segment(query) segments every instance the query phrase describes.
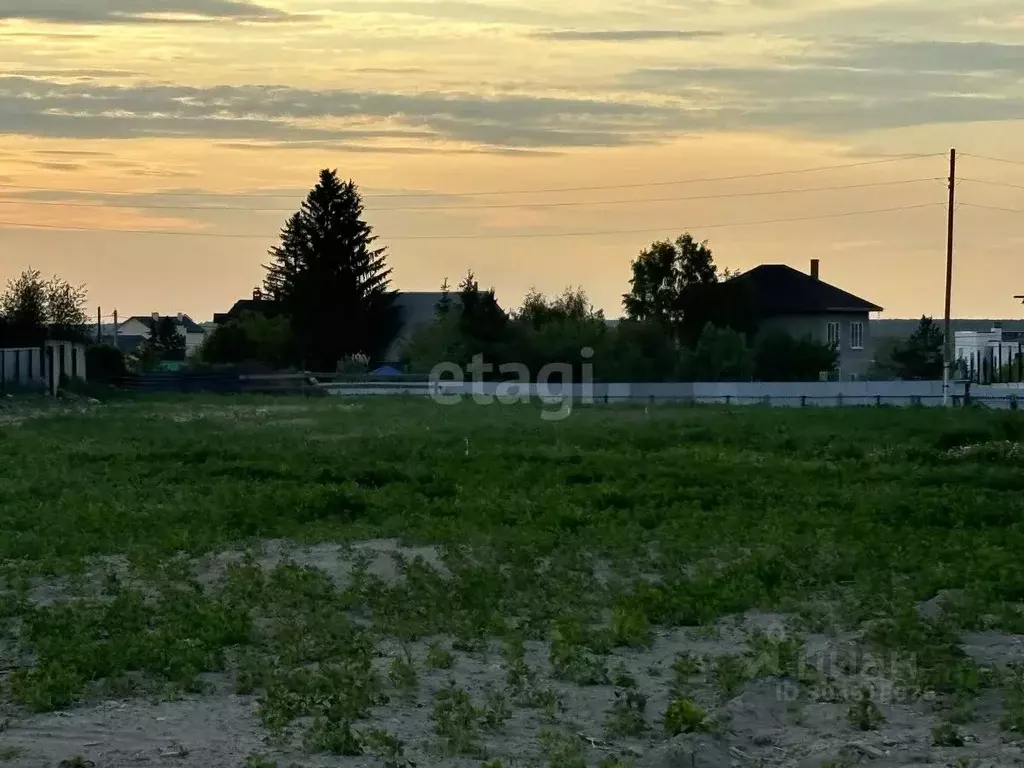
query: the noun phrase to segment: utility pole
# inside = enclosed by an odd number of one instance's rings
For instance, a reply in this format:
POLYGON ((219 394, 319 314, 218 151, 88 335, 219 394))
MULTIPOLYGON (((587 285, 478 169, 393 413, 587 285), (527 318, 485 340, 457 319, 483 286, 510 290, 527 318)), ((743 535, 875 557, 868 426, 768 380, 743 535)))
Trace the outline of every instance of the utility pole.
POLYGON ((113 327, 113 343, 115 347, 117 347, 118 337, 118 311, 115 309, 113 313, 114 326, 113 327))
POLYGON ((97 335, 96 340, 97 344, 102 344, 102 311, 99 306, 97 309, 97 335))
POLYGON ((950 401, 949 394, 952 363, 951 311, 951 293, 953 258, 955 196, 956 176, 956 150, 951 148, 949 159, 949 185, 946 266, 945 289, 943 365, 943 406, 948 406, 950 401))

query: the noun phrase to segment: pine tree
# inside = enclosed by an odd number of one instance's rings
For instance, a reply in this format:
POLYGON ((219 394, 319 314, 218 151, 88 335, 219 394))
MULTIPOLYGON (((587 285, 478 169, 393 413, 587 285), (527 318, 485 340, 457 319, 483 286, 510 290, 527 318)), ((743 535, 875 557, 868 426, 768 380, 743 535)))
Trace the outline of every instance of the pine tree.
POLYGON ((335 171, 322 170, 318 183, 308 194, 299 211, 290 218, 282 230, 280 245, 271 250, 272 262, 266 266, 265 290, 291 319, 297 346, 307 367, 332 372, 340 360, 361 353, 378 360, 397 335, 399 320, 394 304, 395 294, 389 288, 391 270, 386 265, 386 248, 373 248, 376 238, 363 218, 364 209, 359 191, 353 181, 341 182, 335 171))
POLYGON ((435 307, 435 315, 437 320, 442 320, 448 316, 452 306, 452 301, 450 293, 450 284, 446 277, 441 285, 441 296, 435 307))

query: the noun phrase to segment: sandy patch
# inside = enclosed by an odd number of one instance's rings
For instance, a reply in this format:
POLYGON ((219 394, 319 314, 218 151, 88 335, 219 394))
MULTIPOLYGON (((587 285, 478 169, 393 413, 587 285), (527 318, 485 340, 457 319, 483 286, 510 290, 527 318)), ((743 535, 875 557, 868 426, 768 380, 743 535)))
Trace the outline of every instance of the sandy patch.
MULTIPOLYGON (((556 678, 547 641, 525 643, 525 662, 535 677, 534 690, 551 690, 558 702, 551 708, 525 706, 506 688, 508 669, 499 641, 489 641, 473 651, 456 650, 451 638, 435 637, 404 645, 389 637, 378 638, 374 665, 384 681, 392 660, 410 658, 420 680, 408 698, 385 682, 388 703, 374 708, 370 718, 353 724, 356 730, 384 729, 405 744, 405 758, 419 766, 479 767, 481 759, 438 757, 433 715, 435 694, 450 683, 467 692, 474 706, 482 711, 491 692, 505 691, 512 712, 503 730, 474 732, 485 753, 507 765, 548 765, 540 733, 552 727, 576 742, 590 767, 613 755, 627 755, 640 768, 777 766, 870 765, 877 766, 943 765, 1000 766, 1016 764, 1024 757, 1018 735, 1001 730, 1002 700, 999 691, 986 691, 977 704, 975 719, 960 728, 966 743, 961 747, 934 747, 932 731, 943 719, 933 700, 908 696, 886 665, 866 663, 859 631, 802 634, 801 666, 817 674, 801 682, 765 671, 773 660, 750 655, 752 635, 790 636, 794 616, 754 611, 723 619, 709 627, 657 630, 650 648, 617 649, 602 660, 609 674, 608 684, 582 686, 556 678), (680 692, 674 687, 673 662, 683 654, 698 665, 682 692, 720 725, 713 733, 666 738, 662 716, 680 692), (628 676, 643 695, 646 730, 612 738, 604 727, 621 691, 612 684, 628 676), (848 711, 867 686, 884 719, 871 731, 856 730, 848 711), (738 658, 754 679, 727 692, 716 681, 715 666, 727 655, 738 658), (450 650, 455 661, 450 669, 432 669, 427 658, 432 644, 450 650)), ((241 766, 248 755, 258 753, 282 766, 364 766, 385 764, 373 754, 349 758, 307 754, 297 739, 284 744, 270 741, 257 716, 258 697, 232 695, 233 684, 227 675, 210 675, 214 693, 155 703, 139 700, 93 704, 46 716, 17 713, 0 736, 0 747, 21 750, 8 764, 21 768, 49 765, 78 754, 100 766, 241 766)), ((264 542, 252 555, 265 571, 290 563, 324 572, 339 590, 349 586, 357 564, 389 585, 402 580, 403 564, 417 558, 446 576, 450 575, 437 547, 403 547, 397 540, 383 539, 346 544, 326 543, 305 546, 278 540, 264 542)), ((29 598, 44 605, 84 594, 100 597, 106 574, 137 582, 124 558, 104 558, 80 578, 32 582, 29 598)), ((978 663, 1003 666, 1024 660, 1024 637, 987 632, 965 633, 962 647, 978 663)), ((246 553, 232 550, 189 561, 199 581, 209 589, 221 583, 230 565, 245 562, 246 553)))

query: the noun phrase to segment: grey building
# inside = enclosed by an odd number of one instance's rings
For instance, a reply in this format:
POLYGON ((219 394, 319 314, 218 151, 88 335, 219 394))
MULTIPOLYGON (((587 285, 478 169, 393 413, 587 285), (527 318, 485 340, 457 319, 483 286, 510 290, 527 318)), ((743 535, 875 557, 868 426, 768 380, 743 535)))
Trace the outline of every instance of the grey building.
MULTIPOLYGON (((398 334, 388 349, 385 356, 388 361, 397 362, 414 334, 421 328, 436 319, 436 307, 444 295, 440 292, 397 292, 394 304, 399 313, 400 327, 398 334)), ((214 324, 221 325, 242 316, 245 312, 255 312, 270 316, 277 314, 278 310, 277 305, 257 289, 253 294, 251 299, 242 299, 236 302, 228 312, 214 314, 214 324)), ((454 306, 459 303, 459 292, 453 291, 448 295, 454 306)))
POLYGON ((810 273, 805 273, 785 265, 762 265, 732 279, 745 289, 758 319, 760 331, 781 330, 796 338, 810 337, 821 342, 836 344, 838 351, 840 380, 864 378, 873 361, 873 350, 870 319, 871 313, 883 311, 881 307, 822 281, 819 276, 819 261, 811 260, 810 273))

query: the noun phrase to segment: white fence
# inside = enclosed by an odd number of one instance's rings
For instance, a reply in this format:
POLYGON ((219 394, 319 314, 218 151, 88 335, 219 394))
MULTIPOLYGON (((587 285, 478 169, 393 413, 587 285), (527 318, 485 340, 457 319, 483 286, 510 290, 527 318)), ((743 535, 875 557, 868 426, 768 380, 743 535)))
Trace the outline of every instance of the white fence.
POLYGON ((45 383, 45 358, 41 347, 26 347, 24 348, 0 348, 0 383, 7 383, 15 385, 27 385, 37 383, 42 387, 45 383))
MULTIPOLYGON (((515 382, 406 382, 368 381, 324 384, 320 385, 330 394, 340 396, 391 395, 411 395, 430 396, 452 403, 462 399, 495 399, 508 402, 537 398, 548 402, 567 400, 577 403, 652 403, 685 402, 743 405, 755 404, 788 407, 889 406, 942 406, 944 398, 942 381, 886 381, 789 383, 775 382, 716 383, 710 382, 554 384, 522 384, 515 382)), ((963 405, 967 394, 972 402, 998 408, 1015 408, 1018 396, 1024 399, 1024 393, 1004 387, 992 387, 953 382, 948 393, 953 405, 963 405)))
POLYGON ((61 375, 86 380, 86 346, 80 343, 56 341, 47 341, 40 347, 0 348, 0 392, 10 386, 17 388, 27 386, 47 389, 55 394, 61 375))

